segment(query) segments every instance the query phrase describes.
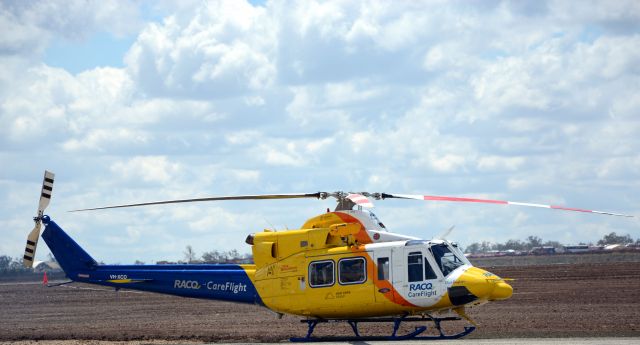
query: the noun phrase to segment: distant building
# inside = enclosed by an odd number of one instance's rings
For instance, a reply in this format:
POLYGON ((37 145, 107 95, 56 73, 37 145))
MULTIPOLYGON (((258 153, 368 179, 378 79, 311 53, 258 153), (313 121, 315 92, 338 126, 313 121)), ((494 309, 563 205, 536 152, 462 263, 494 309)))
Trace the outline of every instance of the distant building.
POLYGON ((35 261, 33 264, 33 270, 37 272, 52 271, 61 271, 61 267, 60 266, 57 262, 53 261, 35 261))
POLYGON ((604 248, 604 250, 608 251, 612 251, 625 249, 625 246, 622 244, 609 244, 611 245, 606 245, 604 248))
POLYGON ((584 253, 589 252, 590 249, 588 245, 566 245, 562 247, 564 252, 567 253, 584 253))
POLYGON ((552 255, 556 253, 555 248, 553 247, 548 247, 544 246, 546 247, 535 247, 530 250, 529 254, 532 255, 552 255))

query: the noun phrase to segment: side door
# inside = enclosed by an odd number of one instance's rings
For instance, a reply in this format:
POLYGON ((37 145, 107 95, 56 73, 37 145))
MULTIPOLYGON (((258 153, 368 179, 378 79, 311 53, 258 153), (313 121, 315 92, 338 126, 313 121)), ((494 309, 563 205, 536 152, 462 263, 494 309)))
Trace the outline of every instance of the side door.
POLYGON ((374 262, 374 268, 372 274, 375 287, 374 288, 374 293, 376 302, 393 301, 393 291, 392 287, 393 277, 393 267, 392 248, 376 248, 373 253, 372 257, 374 262))
POLYGON ((404 249, 404 261, 405 265, 403 275, 405 279, 402 285, 403 297, 409 302, 418 306, 429 306, 435 304, 441 298, 445 291, 444 281, 439 270, 433 268, 433 261, 427 249, 421 246, 406 246, 404 249))

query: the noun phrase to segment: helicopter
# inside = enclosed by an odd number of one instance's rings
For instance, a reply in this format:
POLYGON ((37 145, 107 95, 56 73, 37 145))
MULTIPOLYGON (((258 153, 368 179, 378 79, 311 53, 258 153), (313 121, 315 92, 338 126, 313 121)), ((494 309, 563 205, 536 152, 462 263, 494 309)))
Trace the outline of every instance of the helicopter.
POLYGON ((333 340, 360 341, 364 340, 457 339, 475 331, 477 324, 467 315, 466 310, 486 303, 508 299, 514 292, 509 280, 472 265, 455 242, 445 239, 452 229, 430 240, 390 232, 370 209, 374 200, 396 199, 499 204, 524 206, 625 217, 635 216, 616 213, 539 204, 482 199, 424 195, 357 192, 328 192, 219 196, 128 204, 73 210, 77 212, 181 203, 235 200, 263 200, 308 198, 321 199, 334 198, 337 202, 336 208, 308 219, 299 229, 278 231, 268 229, 247 235, 246 243, 251 246, 254 264, 244 264, 101 265, 75 242, 57 223, 44 213, 51 199, 55 174, 45 171, 35 225, 28 237, 23 262, 26 267, 32 266, 42 225, 46 226, 42 237, 71 282, 77 282, 181 296, 253 304, 267 308, 281 317, 285 314, 300 316, 308 328, 306 336, 289 339, 298 342, 333 340), (347 322, 353 330, 353 336, 323 338, 312 336, 318 323, 347 322), (369 322, 393 324, 393 330, 389 336, 362 336, 358 324, 369 322), (425 335, 427 326, 420 326, 406 334, 397 334, 403 322, 432 323, 437 335, 425 335), (445 335, 441 323, 464 319, 470 324, 458 333, 445 335))

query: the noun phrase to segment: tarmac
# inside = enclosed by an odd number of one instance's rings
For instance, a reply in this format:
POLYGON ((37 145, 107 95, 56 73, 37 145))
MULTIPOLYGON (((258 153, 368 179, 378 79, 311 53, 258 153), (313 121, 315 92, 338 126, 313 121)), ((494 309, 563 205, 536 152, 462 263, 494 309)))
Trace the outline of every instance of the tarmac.
MULTIPOLYGON (((449 340, 423 341, 418 340, 406 341, 382 341, 360 342, 322 342, 317 344, 328 345, 342 345, 346 344, 355 345, 399 345, 397 344, 426 345, 455 345, 459 344, 470 345, 507 345, 511 344, 526 345, 580 345, 584 344, 591 345, 635 345, 640 344, 640 337, 597 337, 595 338, 515 338, 493 339, 471 339, 449 340)), ((20 341, 0 342, 0 344, 27 345, 114 345, 189 345, 203 344, 219 345, 224 343, 202 343, 195 341, 176 342, 170 341, 108 341, 86 340, 58 340, 24 341, 20 341)), ((245 344, 258 344, 256 343, 226 343, 230 345, 245 344)), ((281 344, 293 344, 295 343, 281 342, 281 344)), ((272 343, 257 343, 260 344, 274 344, 272 343)))
POLYGON ((400 343, 404 344, 419 345, 444 345, 442 344, 453 345, 461 344, 468 345, 507 345, 511 344, 526 345, 581 345, 585 344, 602 345, 636 345, 640 344, 640 337, 609 337, 607 338, 517 338, 495 339, 470 339, 448 340, 424 341, 417 340, 405 341, 382 341, 360 342, 324 342, 318 343, 324 345, 364 344, 379 345, 396 345, 400 343))

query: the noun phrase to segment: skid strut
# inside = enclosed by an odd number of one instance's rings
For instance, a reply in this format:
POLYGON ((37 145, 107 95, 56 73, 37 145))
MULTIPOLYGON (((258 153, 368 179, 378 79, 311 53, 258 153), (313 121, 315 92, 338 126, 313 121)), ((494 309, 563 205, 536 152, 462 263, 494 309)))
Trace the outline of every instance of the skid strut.
POLYGON ((293 342, 310 342, 333 341, 358 341, 381 340, 391 341, 398 340, 436 340, 457 339, 467 335, 475 330, 475 326, 465 326, 465 330, 457 334, 445 335, 441 328, 441 322, 446 321, 453 321, 462 320, 458 317, 445 317, 441 318, 429 317, 420 318, 416 317, 411 318, 404 316, 403 317, 387 318, 357 319, 314 319, 300 320, 304 323, 307 323, 308 327, 307 335, 304 337, 294 337, 289 340, 293 342), (316 337, 312 336, 315 327, 320 323, 328 323, 331 322, 347 322, 351 327, 355 336, 346 336, 316 337), (393 322, 393 331, 391 335, 387 336, 361 336, 357 325, 362 322, 367 323, 384 323, 393 322), (433 321, 435 330, 436 328, 440 335, 431 336, 421 335, 428 328, 425 326, 415 327, 415 330, 407 334, 399 335, 397 333, 402 322, 423 322, 425 321, 433 321))

